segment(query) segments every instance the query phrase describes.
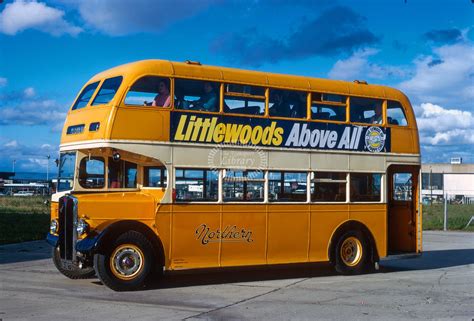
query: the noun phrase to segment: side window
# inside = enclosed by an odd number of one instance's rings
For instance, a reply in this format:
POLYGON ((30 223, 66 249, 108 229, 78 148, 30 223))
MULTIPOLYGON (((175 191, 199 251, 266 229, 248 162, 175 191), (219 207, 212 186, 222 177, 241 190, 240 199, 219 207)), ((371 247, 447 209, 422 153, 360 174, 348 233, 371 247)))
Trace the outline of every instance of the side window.
POLYGON ((225 175, 223 181, 223 201, 245 201, 262 202, 264 199, 264 176, 262 171, 245 171, 225 170, 225 175))
POLYGON ((338 95, 334 94, 316 93, 312 93, 311 115, 311 119, 318 120, 329 120, 345 122, 346 120, 346 96, 338 95))
POLYGON ((404 201, 412 201, 412 173, 393 173, 393 179, 392 194, 393 200, 404 201))
POLYGON ((319 103, 312 103, 311 108, 311 118, 317 120, 324 120, 345 121, 346 119, 346 106, 340 106, 326 105, 319 103))
POLYGON ((350 118, 351 122, 365 123, 370 124, 382 124, 383 120, 382 105, 383 101, 378 99, 360 98, 355 97, 351 97, 350 102, 350 118))
POLYGON ((156 76, 146 76, 137 80, 131 87, 128 92, 124 101, 125 105, 146 106, 171 107, 170 84, 170 79, 156 76))
POLYGON ((95 105, 108 104, 114 97, 123 79, 122 75, 117 77, 111 78, 105 80, 102 85, 99 91, 95 97, 94 100, 91 105, 95 105))
POLYGON ((403 126, 407 126, 407 122, 405 114, 403 108, 399 102, 392 101, 388 101, 387 104, 387 120, 388 124, 395 125, 403 126))
POLYGON ((306 194, 306 190, 307 186, 306 182, 307 172, 269 172, 269 201, 272 202, 306 202, 307 197, 306 194))
POLYGON ((184 169, 175 169, 176 202, 208 201, 218 201, 218 174, 216 171, 208 170, 184 169))
POLYGON ((115 161, 109 157, 108 164, 108 187, 112 189, 117 188, 137 188, 137 164, 121 160, 119 161, 115 161))
POLYGON ((124 184, 125 188, 136 188, 137 186, 137 164, 124 161, 125 176, 125 180, 124 184))
POLYGON ((314 172, 314 178, 312 182, 311 201, 316 202, 346 202, 346 173, 330 172, 314 172))
POLYGON ((79 167, 79 184, 84 188, 103 188, 105 185, 105 163, 103 158, 99 157, 86 157, 81 160, 79 167))
POLYGON ((144 186, 147 187, 157 187, 166 188, 167 180, 167 171, 166 167, 145 167, 144 172, 144 186))
POLYGON ((265 88, 261 87, 244 85, 234 84, 225 84, 224 103, 224 111, 227 113, 231 113, 251 115, 263 115, 265 111, 265 88))
POLYGON ((80 94, 72 108, 72 110, 79 109, 86 107, 88 103, 95 91, 99 83, 99 81, 93 83, 86 86, 80 94))
POLYGON ((284 90, 270 89, 269 111, 269 115, 272 116, 288 117, 293 118, 306 118, 307 102, 307 93, 303 92, 284 90))
POLYGON ((218 112, 219 110, 220 84, 216 82, 181 79, 175 79, 175 108, 186 110, 196 110, 214 112, 218 112))
POLYGON ((350 202, 380 202, 381 198, 381 174, 361 173, 350 173, 350 202))

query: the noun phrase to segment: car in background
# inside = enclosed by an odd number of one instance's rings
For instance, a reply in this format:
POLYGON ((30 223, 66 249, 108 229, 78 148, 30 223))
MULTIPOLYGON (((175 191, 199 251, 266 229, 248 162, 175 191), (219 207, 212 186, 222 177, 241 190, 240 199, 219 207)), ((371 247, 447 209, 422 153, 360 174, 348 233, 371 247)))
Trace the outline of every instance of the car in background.
POLYGON ((30 196, 34 196, 34 193, 29 191, 18 191, 18 192, 13 194, 13 196, 18 196, 23 197, 30 196))

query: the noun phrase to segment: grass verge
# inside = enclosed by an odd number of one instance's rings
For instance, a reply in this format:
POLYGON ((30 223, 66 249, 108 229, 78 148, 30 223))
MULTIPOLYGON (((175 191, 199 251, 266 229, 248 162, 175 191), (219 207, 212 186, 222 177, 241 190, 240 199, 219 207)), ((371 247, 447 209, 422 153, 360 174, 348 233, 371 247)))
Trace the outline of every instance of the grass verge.
POLYGON ((5 244, 44 239, 49 229, 50 209, 44 202, 49 197, 14 197, 2 196, 0 199, 0 244, 5 244))
MULTIPOLYGON (((469 227, 465 228, 471 217, 474 216, 474 204, 466 204, 462 205, 458 204, 448 204, 447 210, 448 222, 448 230, 474 231, 474 221, 469 227)), ((444 204, 434 204, 432 205, 423 205, 423 230, 442 230, 444 222, 444 204)))

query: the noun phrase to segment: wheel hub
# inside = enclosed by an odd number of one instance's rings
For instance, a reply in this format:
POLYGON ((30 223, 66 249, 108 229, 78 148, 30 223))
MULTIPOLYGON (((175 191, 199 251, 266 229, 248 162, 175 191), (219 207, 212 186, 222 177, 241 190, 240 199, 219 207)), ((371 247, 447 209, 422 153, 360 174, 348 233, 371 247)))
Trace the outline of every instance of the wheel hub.
POLYGON ((362 257, 362 245, 359 239, 355 237, 349 237, 342 243, 340 252, 341 258, 345 265, 349 266, 353 266, 357 265, 360 261, 362 257))
POLYGON ((143 254, 139 248, 134 245, 128 244, 130 245, 123 245, 117 248, 114 252, 111 258, 111 269, 114 275, 122 279, 127 279, 132 278, 139 273, 142 268, 143 264, 143 254))

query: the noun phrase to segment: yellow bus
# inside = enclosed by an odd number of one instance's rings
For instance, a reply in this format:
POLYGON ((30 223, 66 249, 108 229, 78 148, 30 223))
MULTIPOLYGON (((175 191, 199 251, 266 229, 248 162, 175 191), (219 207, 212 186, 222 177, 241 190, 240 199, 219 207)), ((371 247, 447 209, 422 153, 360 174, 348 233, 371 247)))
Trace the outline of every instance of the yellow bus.
POLYGON ((348 82, 208 66, 190 60, 182 63, 159 60, 146 60, 119 66, 98 74, 90 79, 82 89, 68 112, 61 138, 57 191, 52 197, 50 234, 46 238, 53 248, 53 262, 61 273, 71 278, 82 278, 96 274, 105 285, 115 290, 129 290, 141 288, 152 275, 174 270, 265 265, 312 262, 329 262, 342 274, 355 274, 377 266, 379 260, 388 256, 421 254, 421 209, 419 203, 420 151, 416 120, 408 98, 398 90, 361 81, 348 82))

